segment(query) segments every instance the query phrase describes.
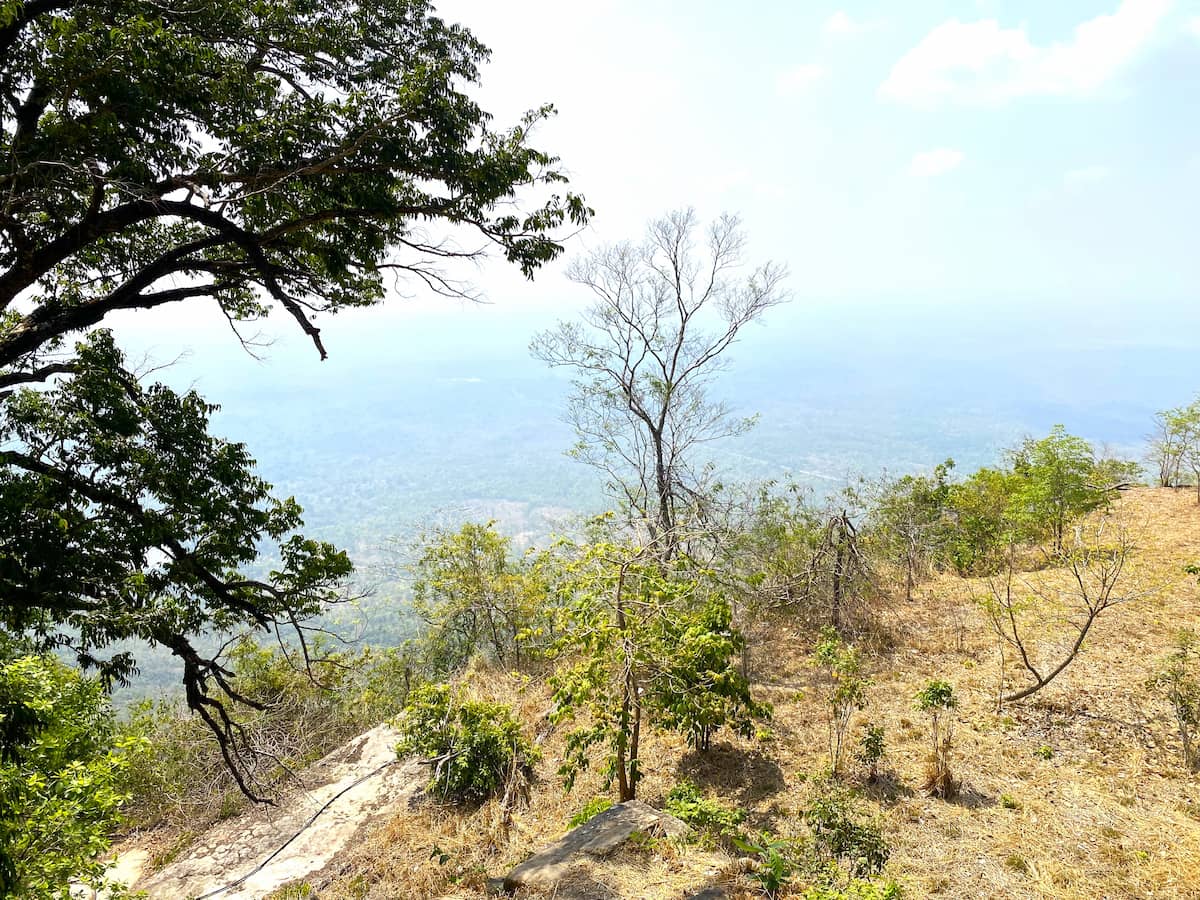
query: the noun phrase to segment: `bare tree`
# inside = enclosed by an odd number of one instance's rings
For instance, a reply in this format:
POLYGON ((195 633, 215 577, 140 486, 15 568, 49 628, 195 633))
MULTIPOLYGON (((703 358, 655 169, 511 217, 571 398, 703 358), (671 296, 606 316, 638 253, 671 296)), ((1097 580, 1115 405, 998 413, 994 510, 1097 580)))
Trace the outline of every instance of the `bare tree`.
POLYGON ((577 376, 568 416, 579 438, 572 454, 605 472, 610 487, 636 524, 644 526, 665 559, 677 553, 681 514, 703 507, 709 470, 695 454, 702 444, 743 432, 754 420, 734 417, 726 404, 712 400, 707 390, 742 328, 785 299, 785 268, 769 261, 744 273, 745 238, 737 217, 723 215, 702 232, 693 209, 677 211, 652 222, 642 244, 622 243, 606 246, 574 262, 567 275, 591 291, 595 300, 578 322, 563 322, 533 339, 531 353, 551 366, 571 368, 577 376))
POLYGON ((1019 701, 1042 689, 1063 672, 1080 653, 1096 619, 1111 608, 1142 596, 1147 593, 1129 581, 1127 567, 1134 549, 1126 529, 1105 517, 1096 524, 1077 526, 1074 543, 1050 555, 1050 560, 1065 579, 1065 584, 1055 584, 1053 578, 1024 576, 1017 571, 1016 548, 1011 546, 1001 573, 985 579, 989 591, 982 603, 1000 642, 1001 674, 1000 703, 1019 701), (1045 662, 1035 646, 1039 622, 1067 630, 1067 647, 1055 657, 1045 662), (1003 673, 1006 650, 1013 652, 1032 682, 1004 694, 1003 673))

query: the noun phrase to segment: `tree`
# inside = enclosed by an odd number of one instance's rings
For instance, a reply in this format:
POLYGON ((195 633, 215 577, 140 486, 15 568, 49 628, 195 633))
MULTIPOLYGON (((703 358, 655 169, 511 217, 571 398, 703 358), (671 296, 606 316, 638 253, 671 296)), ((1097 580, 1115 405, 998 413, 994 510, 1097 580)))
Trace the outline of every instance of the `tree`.
POLYGON ((1177 440, 1178 456, 1177 469, 1179 463, 1186 465, 1191 471, 1196 490, 1197 503, 1200 504, 1200 397, 1187 406, 1172 410, 1167 413, 1169 425, 1177 440))
POLYGON ((1129 579, 1127 569, 1134 548, 1130 536, 1120 525, 1105 518, 1088 527, 1079 527, 1074 541, 1049 557, 1050 561, 1065 571, 1068 580, 1065 588, 1050 580, 1021 577, 1017 572, 1015 548, 1011 546, 1002 572, 984 579, 988 591, 980 600, 999 640, 1001 651, 1001 678, 1000 703, 1019 701, 1042 689, 1062 673, 1081 652, 1097 618, 1113 607, 1134 600, 1144 593, 1129 579), (1067 625, 1068 647, 1053 660, 1043 662, 1037 657, 1035 641, 1039 621, 1052 620, 1067 625), (1005 647, 1010 648, 1031 681, 1007 693, 1003 689, 1005 647))
POLYGON ((497 533, 492 522, 484 524, 467 523, 457 532, 437 532, 427 541, 413 569, 414 609, 427 625, 423 639, 427 661, 438 674, 449 674, 464 664, 482 648, 487 648, 500 664, 521 666, 529 632, 546 602, 546 589, 527 568, 510 558, 510 539, 497 533))
POLYGON ((726 405, 710 398, 707 390, 742 328, 782 301, 785 269, 769 261, 741 277, 745 240, 738 218, 723 215, 703 235, 703 249, 697 249, 699 222, 690 208, 651 222, 643 244, 622 243, 604 247, 572 264, 568 276, 591 291, 595 299, 579 322, 565 322, 533 339, 531 353, 551 366, 571 369, 577 377, 568 416, 579 438, 572 454, 606 473, 608 485, 636 523, 645 527, 665 560, 678 550, 681 519, 687 509, 704 503, 708 472, 696 452, 706 443, 744 431, 753 421, 734 418, 726 405))
POLYGON ((985 574, 997 571, 1003 563, 1009 546, 1019 540, 1018 527, 1012 517, 1012 502, 1018 486, 1017 479, 1011 472, 993 468, 981 468, 963 481, 949 486, 948 505, 952 525, 949 537, 949 552, 951 561, 958 573, 963 576, 985 574))
POLYGON ((941 556, 948 536, 946 510, 950 492, 948 477, 954 465, 953 460, 947 460, 936 466, 931 476, 906 475, 898 479, 885 479, 875 487, 868 518, 876 546, 890 563, 900 566, 905 573, 905 601, 911 601, 914 585, 941 556))
POLYGON ((1172 487, 1179 484, 1181 468, 1186 447, 1180 427, 1183 409, 1178 408, 1157 412, 1154 417, 1154 429, 1149 438, 1149 456, 1157 471, 1157 480, 1160 487, 1172 487))
POLYGON ((1111 486, 1096 484, 1094 480, 1096 462, 1092 446, 1081 438, 1067 434, 1063 426, 1056 424, 1048 436, 1039 440, 1029 438, 1011 452, 1012 470, 1017 479, 1012 503, 1014 519, 1021 524, 1031 538, 1050 537, 1055 552, 1062 550, 1066 528, 1069 522, 1106 505, 1111 497, 1111 486))
POLYGON ((690 573, 665 571, 653 547, 599 540, 575 549, 563 559, 556 611, 561 620, 555 652, 563 662, 552 677, 556 722, 583 718, 583 723, 567 734, 565 760, 559 771, 569 789, 580 771, 589 768, 593 747, 603 747, 605 784, 617 783, 619 801, 634 799, 641 776, 640 746, 643 720, 684 732, 697 749, 706 750, 713 732, 726 724, 746 734, 754 717, 769 715, 769 707, 751 701, 748 684, 735 665, 742 638, 732 627, 728 601, 707 594, 700 579, 690 573))
POLYGON ((272 497, 246 448, 208 435, 209 405, 193 392, 182 394, 135 378, 111 333, 91 330, 72 347, 69 337, 99 326, 117 311, 210 303, 234 329, 276 307, 296 322, 323 359, 327 353, 315 315, 381 302, 390 276, 448 295, 469 291, 439 266, 495 246, 528 276, 561 251, 557 230, 585 222, 590 212, 578 195, 554 192, 564 182, 555 158, 528 145, 530 130, 552 110, 543 106, 502 132, 463 90, 476 82, 487 51, 467 30, 436 18, 427 0, 384 0, 369 4, 315 4, 298 0, 192 0, 171 4, 29 0, 0 3, 0 187, 0 595, 0 623, 47 646, 65 646, 108 679, 125 679, 137 670, 131 653, 103 654, 118 640, 132 639, 166 647, 179 659, 188 705, 212 728, 232 769, 245 747, 227 701, 239 699, 217 654, 198 650, 196 636, 209 631, 290 631, 304 645, 304 623, 343 593, 350 560, 332 546, 302 538, 299 505, 272 497), (264 576, 250 571, 259 546, 278 563, 264 576), (542 192, 540 204, 522 212, 514 201, 531 190, 542 192))
POLYGON ((136 739, 116 741, 113 712, 98 680, 85 678, 50 656, 23 656, 0 660, 0 823, 0 897, 65 898, 72 879, 96 888, 106 887, 106 863, 98 858, 119 820, 124 794, 121 781, 136 739))

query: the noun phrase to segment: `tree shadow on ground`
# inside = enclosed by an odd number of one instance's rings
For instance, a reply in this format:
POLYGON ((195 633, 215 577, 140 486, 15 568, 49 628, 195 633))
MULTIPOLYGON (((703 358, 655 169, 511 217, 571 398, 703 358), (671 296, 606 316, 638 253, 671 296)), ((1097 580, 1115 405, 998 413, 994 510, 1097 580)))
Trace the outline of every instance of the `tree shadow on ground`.
POLYGON ((997 801, 995 797, 987 795, 972 787, 963 785, 952 797, 947 799, 948 803, 972 810, 996 805, 997 801))
POLYGON ((679 774, 694 781, 698 786, 712 788, 726 796, 735 797, 739 806, 751 805, 784 789, 786 785, 783 773, 777 762, 759 750, 748 750, 724 743, 712 746, 707 752, 693 751, 682 757, 677 768, 679 774))
POLYGON ((912 787, 900 780, 899 775, 893 771, 880 771, 874 781, 866 781, 862 784, 861 791, 863 796, 872 800, 881 805, 892 806, 905 799, 912 797, 917 793, 912 787))

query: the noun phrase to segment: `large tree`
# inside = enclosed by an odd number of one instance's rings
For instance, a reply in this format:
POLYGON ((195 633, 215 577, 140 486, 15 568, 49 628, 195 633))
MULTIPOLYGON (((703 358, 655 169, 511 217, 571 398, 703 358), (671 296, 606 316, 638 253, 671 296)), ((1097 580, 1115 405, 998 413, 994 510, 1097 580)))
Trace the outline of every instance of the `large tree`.
POLYGON ((642 244, 620 243, 604 247, 574 262, 569 272, 571 279, 589 289, 594 299, 579 322, 564 322, 534 339, 531 352, 551 366, 569 368, 577 375, 569 415, 579 438, 574 455, 606 472, 610 487, 638 524, 644 525, 665 558, 673 555, 678 545, 682 512, 704 498, 704 465, 697 452, 705 443, 743 431, 750 424, 710 397, 707 389, 742 329, 784 298, 785 268, 770 261, 753 268, 745 267, 745 238, 738 218, 724 215, 704 230, 690 208, 653 221, 642 244))
POLYGON ((209 405, 194 393, 179 394, 134 376, 111 332, 97 329, 114 311, 206 303, 222 311, 234 328, 275 308, 290 316, 325 358, 318 315, 382 301, 388 275, 406 276, 444 294, 462 290, 440 265, 496 247, 528 276, 561 251, 557 231, 582 224, 590 213, 577 195, 554 192, 564 180, 553 157, 528 145, 530 130, 551 108, 538 108, 509 130, 492 130, 489 115, 466 94, 488 52, 466 29, 438 20, 425 0, 336 4, 298 0, 0 0, 0 487, 0 624, 43 645, 67 646, 110 679, 135 672, 133 656, 104 649, 127 638, 167 647, 179 658, 188 704, 214 729, 231 764, 237 761, 239 734, 228 700, 237 696, 218 655, 201 652, 198 634, 249 629, 303 631, 304 622, 341 594, 351 563, 333 546, 301 537, 299 506, 272 497, 245 448, 208 434, 209 405), (253 568, 261 548, 279 562, 267 575, 253 568))

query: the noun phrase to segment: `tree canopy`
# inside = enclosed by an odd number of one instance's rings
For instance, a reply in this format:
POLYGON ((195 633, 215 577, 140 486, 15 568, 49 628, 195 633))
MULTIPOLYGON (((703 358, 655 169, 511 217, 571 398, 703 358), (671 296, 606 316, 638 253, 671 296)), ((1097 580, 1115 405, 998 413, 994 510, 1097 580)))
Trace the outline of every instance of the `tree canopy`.
POLYGON ((447 295, 468 291, 440 266, 494 247, 528 276, 560 252, 559 231, 583 224, 591 214, 580 197, 564 190, 556 158, 529 145, 530 130, 553 109, 540 106, 503 131, 468 94, 488 51, 464 28, 441 21, 424 0, 331 4, 297 0, 185 0, 167 5, 120 0, 2 0, 0 9, 0 387, 0 623, 44 646, 65 646, 108 678, 127 678, 137 669, 133 656, 104 650, 127 638, 168 647, 180 660, 189 704, 216 732, 231 764, 237 761, 239 732, 220 695, 237 697, 217 655, 200 652, 195 636, 211 631, 296 629, 342 592, 350 561, 332 546, 303 538, 298 504, 272 497, 246 448, 208 434, 209 403, 136 377, 111 333, 95 329, 115 311, 210 303, 235 330, 275 308, 290 316, 325 358, 318 315, 381 302, 393 276, 447 295), (261 549, 279 563, 266 575, 250 568, 261 549))

